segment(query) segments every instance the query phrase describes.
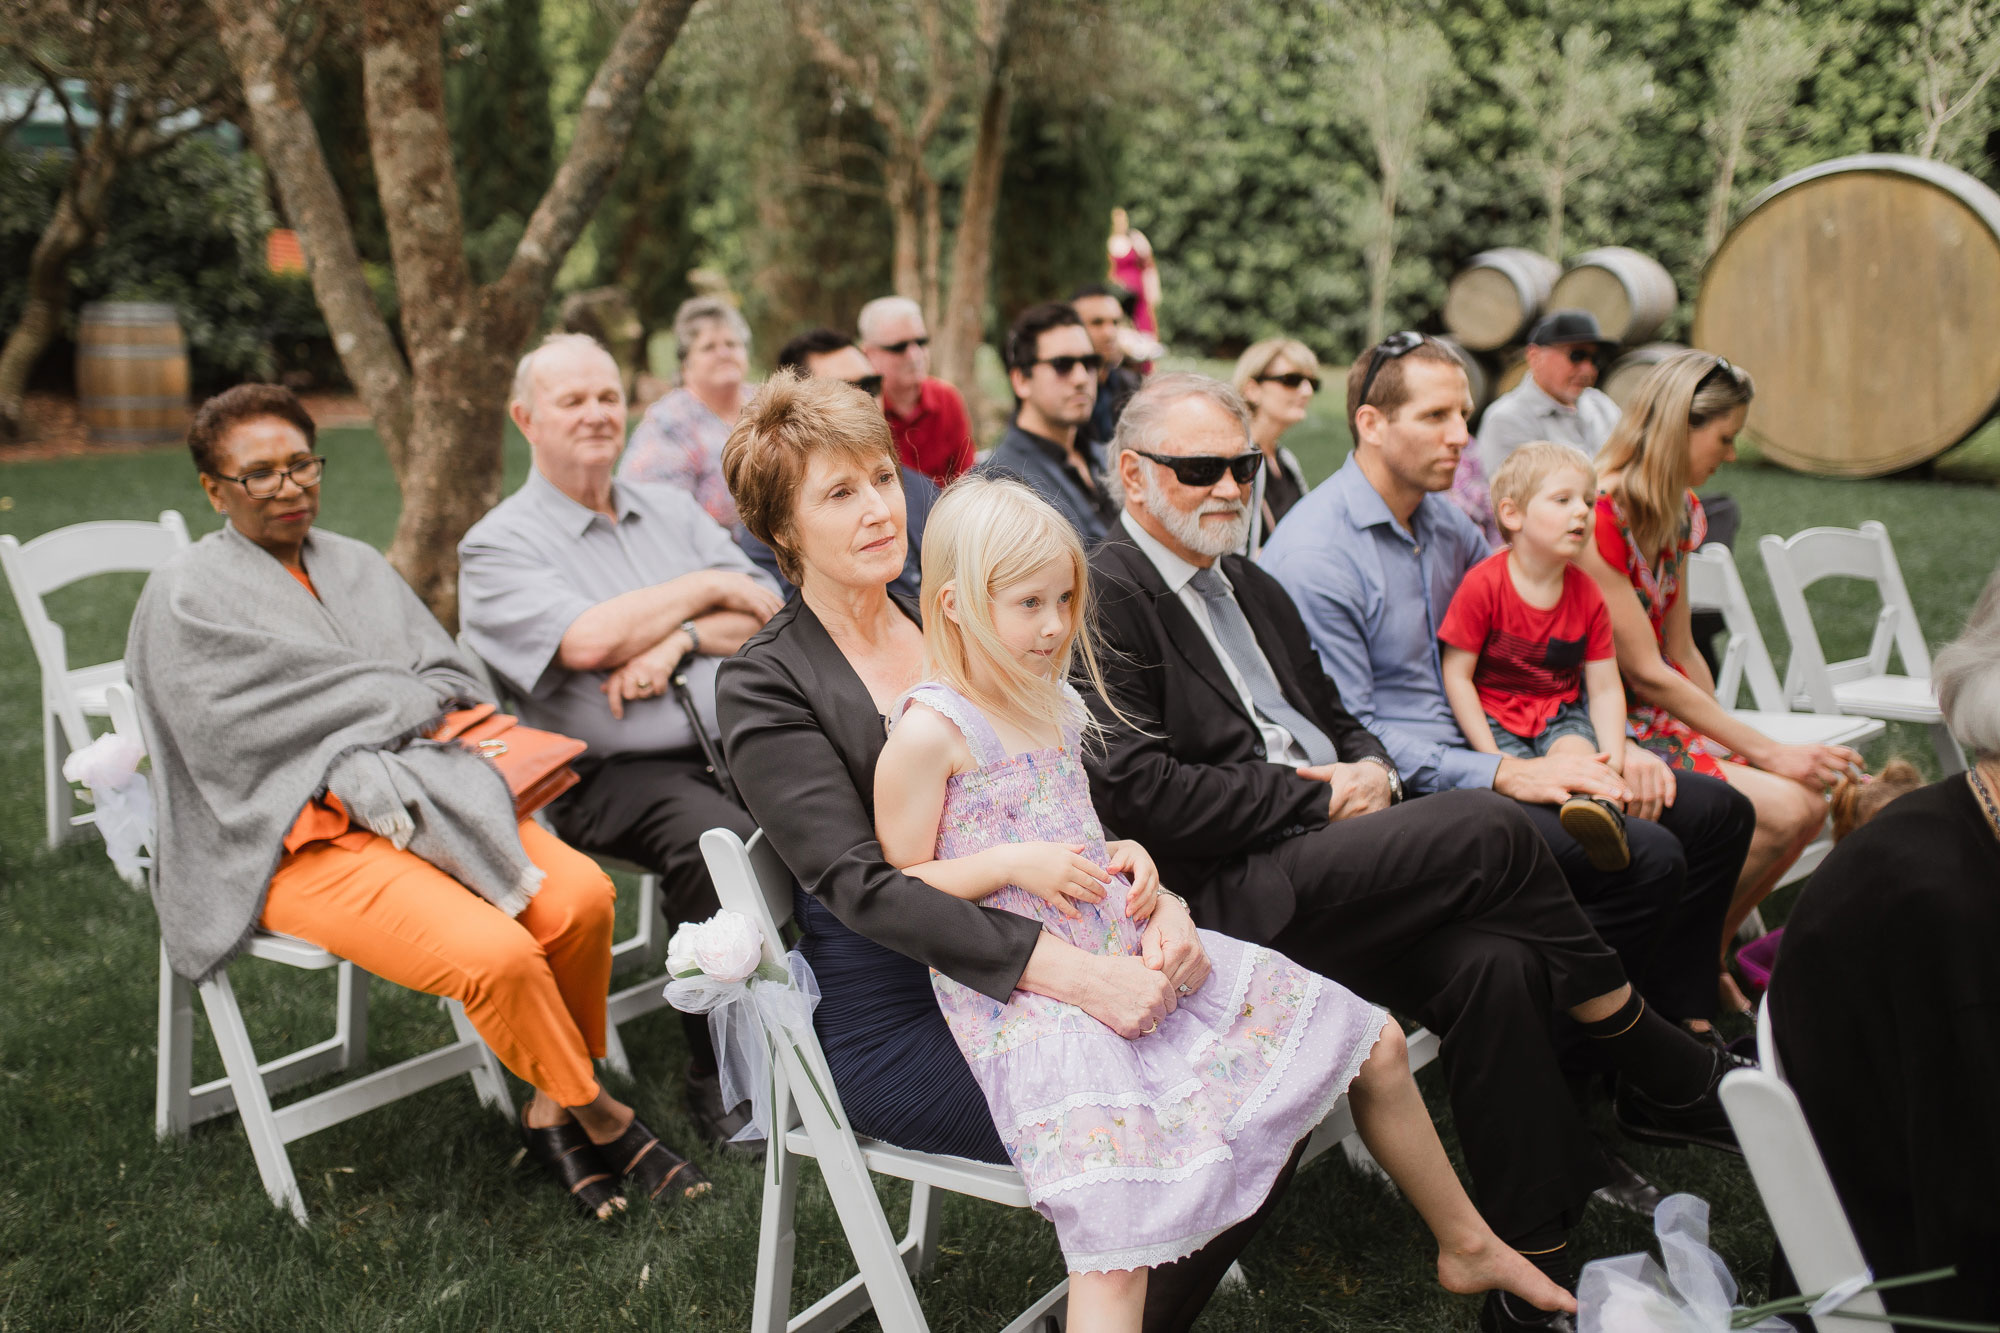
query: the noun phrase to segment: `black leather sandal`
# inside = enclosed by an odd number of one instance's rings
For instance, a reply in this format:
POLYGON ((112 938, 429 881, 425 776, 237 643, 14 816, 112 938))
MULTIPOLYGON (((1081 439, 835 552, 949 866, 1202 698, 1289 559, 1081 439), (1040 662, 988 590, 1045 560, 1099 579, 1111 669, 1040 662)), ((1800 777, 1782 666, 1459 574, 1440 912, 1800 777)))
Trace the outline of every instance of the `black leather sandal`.
POLYGON ((631 1179, 648 1199, 657 1200, 671 1187, 677 1188, 682 1197, 691 1199, 709 1193, 713 1183, 691 1163, 670 1149, 635 1116, 627 1129, 619 1138, 601 1146, 602 1157, 624 1178, 631 1179))
POLYGON ((624 1206, 624 1198, 617 1188, 618 1176, 607 1164, 602 1151, 574 1121, 548 1128, 532 1128, 523 1119, 521 1129, 524 1144, 529 1155, 544 1165, 569 1194, 586 1217, 594 1221, 605 1220, 624 1206))

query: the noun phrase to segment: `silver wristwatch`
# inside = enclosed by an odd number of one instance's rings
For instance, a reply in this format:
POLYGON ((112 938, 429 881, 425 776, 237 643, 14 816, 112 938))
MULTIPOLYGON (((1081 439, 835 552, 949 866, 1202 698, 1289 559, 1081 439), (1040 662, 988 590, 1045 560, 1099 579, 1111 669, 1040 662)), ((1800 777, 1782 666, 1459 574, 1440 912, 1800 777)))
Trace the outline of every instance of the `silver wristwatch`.
POLYGON ((1392 762, 1379 756, 1369 755, 1362 758, 1361 762, 1376 764, 1384 770, 1389 780, 1391 804, 1401 803, 1405 796, 1404 787, 1398 771, 1392 762))
POLYGON ((679 628, 688 637, 690 646, 688 653, 689 657, 700 654, 700 633, 694 621, 690 619, 682 622, 679 628))

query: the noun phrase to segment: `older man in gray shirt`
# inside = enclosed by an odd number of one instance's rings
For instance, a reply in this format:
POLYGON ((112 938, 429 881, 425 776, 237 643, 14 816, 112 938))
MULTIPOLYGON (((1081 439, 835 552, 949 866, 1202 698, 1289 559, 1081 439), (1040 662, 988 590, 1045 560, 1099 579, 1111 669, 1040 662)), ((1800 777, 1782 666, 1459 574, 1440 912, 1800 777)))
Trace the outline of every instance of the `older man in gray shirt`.
POLYGON ((1526 352, 1528 373, 1519 385, 1490 404, 1481 420, 1477 439, 1478 461, 1489 483, 1507 457, 1522 444, 1540 440, 1571 444, 1594 457, 1617 425, 1622 413, 1614 400, 1595 387, 1602 362, 1617 346, 1604 338, 1594 316, 1582 310, 1557 310, 1542 318, 1531 332, 1526 352))
MULTIPOLYGON (((768 579, 690 495, 670 485, 618 482, 612 472, 625 442, 625 399, 617 365, 594 339, 574 334, 553 336, 521 360, 509 412, 532 446, 534 466, 525 484, 473 527, 459 546, 461 623, 472 646, 507 684, 526 723, 583 739, 590 747, 576 765, 583 781, 548 808, 555 830, 573 845, 626 858, 660 873, 667 926, 711 916, 719 905, 697 844, 706 829, 725 826, 748 838, 755 824, 712 773, 688 708, 673 692, 673 676, 684 671, 695 716, 712 741, 715 734, 714 681, 718 658, 732 654, 781 604, 768 579)), ((689 1074, 689 1108, 706 1136, 725 1140, 741 1124, 721 1102, 706 1022, 695 1016, 685 1024, 693 1058, 689 1074)))

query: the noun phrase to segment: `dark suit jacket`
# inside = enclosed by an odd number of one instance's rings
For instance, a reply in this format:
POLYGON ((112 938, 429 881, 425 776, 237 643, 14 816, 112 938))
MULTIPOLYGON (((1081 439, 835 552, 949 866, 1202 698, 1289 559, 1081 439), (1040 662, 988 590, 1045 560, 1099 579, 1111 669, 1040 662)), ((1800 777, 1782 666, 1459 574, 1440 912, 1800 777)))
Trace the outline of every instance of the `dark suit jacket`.
MULTIPOLYGON (((717 704, 728 767, 750 812, 792 873, 851 930, 1005 1003, 1035 948, 1041 929, 1036 920, 953 897, 886 864, 873 831, 874 768, 886 740, 883 722, 865 686, 804 599, 795 595, 738 654, 722 663, 717 678, 717 704)), ((915 621, 915 608, 898 603, 915 621)))
MULTIPOLYGON (((1106 729, 1104 746, 1085 750, 1094 804, 1107 827, 1144 845, 1159 865, 1164 884, 1191 900, 1197 923, 1243 939, 1268 943, 1294 914, 1294 889, 1262 852, 1282 839, 1327 823, 1328 787, 1265 759, 1263 740, 1196 621, 1120 525, 1090 556, 1106 688, 1123 721, 1090 689, 1081 690, 1106 729)), ((1387 754, 1380 742, 1341 706, 1336 685, 1322 670, 1302 619, 1280 583, 1252 563, 1232 554, 1220 563, 1288 701, 1323 728, 1343 763, 1387 754)))

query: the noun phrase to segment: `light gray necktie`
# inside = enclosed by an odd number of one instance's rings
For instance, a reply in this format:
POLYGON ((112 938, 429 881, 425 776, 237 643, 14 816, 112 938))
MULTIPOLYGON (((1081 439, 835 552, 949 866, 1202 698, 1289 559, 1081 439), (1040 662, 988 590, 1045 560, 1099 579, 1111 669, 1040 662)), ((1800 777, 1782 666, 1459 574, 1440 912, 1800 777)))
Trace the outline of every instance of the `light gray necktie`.
POLYGON ((1190 583, 1205 601, 1217 637, 1246 684, 1257 713, 1288 730, 1313 765, 1336 763, 1336 748, 1324 732, 1286 700, 1227 581, 1213 566, 1197 571, 1190 583))

